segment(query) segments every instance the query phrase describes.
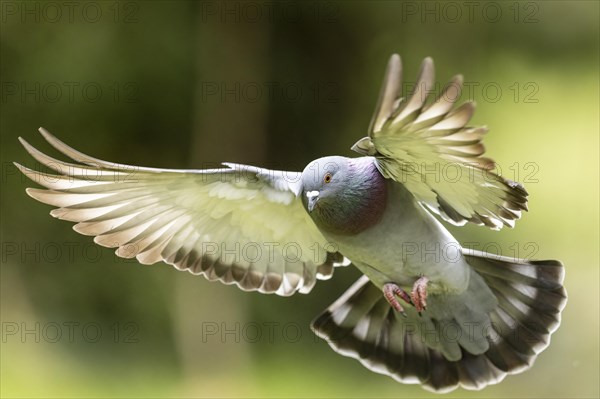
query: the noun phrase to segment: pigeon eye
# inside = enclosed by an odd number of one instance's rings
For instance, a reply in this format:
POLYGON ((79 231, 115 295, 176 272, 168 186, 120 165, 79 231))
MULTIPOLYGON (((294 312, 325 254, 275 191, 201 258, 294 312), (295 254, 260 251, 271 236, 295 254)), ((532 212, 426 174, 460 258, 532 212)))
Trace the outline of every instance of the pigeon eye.
POLYGON ((332 179, 332 175, 329 173, 327 173, 324 177, 324 182, 326 183, 330 183, 332 179))

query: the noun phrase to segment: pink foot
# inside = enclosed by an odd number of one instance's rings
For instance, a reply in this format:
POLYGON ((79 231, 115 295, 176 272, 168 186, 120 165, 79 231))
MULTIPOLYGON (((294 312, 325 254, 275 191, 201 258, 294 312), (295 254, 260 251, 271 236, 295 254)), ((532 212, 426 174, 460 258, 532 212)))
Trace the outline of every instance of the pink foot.
POLYGON ((416 309, 419 313, 424 310, 426 310, 426 305, 427 292, 426 288, 429 281, 428 277, 422 276, 414 283, 411 295, 412 301, 416 309))
POLYGON ((400 287, 394 283, 386 283, 383 287, 383 292, 384 296, 388 302, 395 310, 399 312, 406 318, 406 314, 398 299, 395 297, 398 296, 404 300, 407 304, 412 304, 410 296, 400 287))

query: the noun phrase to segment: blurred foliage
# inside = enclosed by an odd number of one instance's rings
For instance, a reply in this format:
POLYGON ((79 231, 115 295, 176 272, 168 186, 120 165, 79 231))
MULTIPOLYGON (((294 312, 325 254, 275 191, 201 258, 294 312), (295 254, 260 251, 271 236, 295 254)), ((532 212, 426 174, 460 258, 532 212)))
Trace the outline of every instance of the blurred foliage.
POLYGON ((198 167, 225 160, 300 171, 309 160, 329 154, 351 155, 349 147, 366 132, 387 58, 393 51, 402 54, 407 81, 415 78, 422 57, 433 56, 441 84, 460 71, 474 87, 471 97, 479 103, 474 122, 491 127, 485 143, 506 176, 524 181, 531 195, 530 210, 513 230, 493 232, 478 227, 450 228, 463 242, 492 243, 506 254, 528 255, 533 248, 536 258, 558 258, 566 264, 566 285, 570 296, 561 327, 533 369, 480 392, 456 391, 451 397, 598 397, 599 365, 598 226, 599 161, 598 2, 292 2, 75 2, 72 16, 59 1, 60 18, 43 2, 2 2, 0 75, 2 83, 0 126, 1 162, 2 321, 1 390, 2 397, 149 397, 170 396, 211 397, 371 397, 432 396, 416 386, 403 385, 364 369, 358 362, 337 355, 309 332, 309 321, 339 296, 360 274, 355 270, 338 270, 334 279, 318 283, 311 294, 284 298, 247 293, 175 271, 165 265, 143 266, 116 258, 110 249, 98 248, 71 230, 71 224, 49 219, 49 207, 28 199, 23 188, 34 185, 18 174, 11 161, 35 165, 16 140, 20 135, 43 150, 49 147, 35 131, 41 125, 80 150, 103 159, 137 165, 177 168, 198 167), (48 341, 53 323, 79 323, 72 341, 64 336, 55 343, 48 341), (249 340, 248 323, 274 326, 274 339, 249 340), (203 327, 221 325, 236 331, 223 339, 205 334, 203 327), (88 323, 103 333, 97 344, 80 330, 88 323), (482 89, 491 83, 502 89, 499 97, 482 89), (14 325, 34 332, 8 335, 14 325), (237 90, 239 99, 222 89, 237 90))

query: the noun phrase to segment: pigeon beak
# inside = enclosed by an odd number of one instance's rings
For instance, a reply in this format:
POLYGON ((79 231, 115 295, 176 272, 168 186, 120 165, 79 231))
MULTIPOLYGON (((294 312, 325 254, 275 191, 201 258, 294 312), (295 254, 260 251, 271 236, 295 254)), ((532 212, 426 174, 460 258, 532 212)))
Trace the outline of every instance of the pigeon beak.
POLYGON ((315 191, 310 191, 306 193, 306 196, 308 200, 307 207, 309 212, 312 212, 319 198, 319 191, 313 190, 315 191))

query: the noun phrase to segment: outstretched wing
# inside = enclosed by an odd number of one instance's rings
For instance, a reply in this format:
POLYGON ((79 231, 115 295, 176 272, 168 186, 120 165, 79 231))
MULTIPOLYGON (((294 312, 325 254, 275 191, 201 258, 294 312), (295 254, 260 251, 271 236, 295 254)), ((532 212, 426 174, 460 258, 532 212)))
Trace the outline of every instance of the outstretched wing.
POLYGON ((242 290, 290 295, 297 291, 310 292, 317 278, 324 279, 332 276, 334 264, 344 259, 330 247, 303 208, 297 194, 300 188, 300 173, 268 170, 245 165, 225 164, 225 168, 205 170, 174 170, 138 167, 102 161, 77 152, 40 127, 41 134, 56 149, 78 163, 68 163, 51 158, 20 139, 27 151, 40 163, 56 171, 56 175, 38 171, 16 164, 24 174, 47 189, 28 188, 27 193, 38 201, 58 207, 50 212, 56 218, 77 222, 74 229, 81 234, 95 236, 94 241, 103 246, 117 248, 116 255, 126 258, 136 257, 140 263, 151 264, 162 261, 184 270, 229 284, 237 284, 242 290))
POLYGON ((495 162, 482 156, 485 150, 481 141, 488 128, 467 126, 475 110, 474 102, 467 102, 456 108, 454 106, 460 95, 463 82, 462 76, 456 75, 435 100, 427 101, 434 82, 434 68, 432 59, 426 58, 422 63, 420 73, 411 96, 401 98, 401 59, 395 53, 389 61, 379 99, 369 129, 369 136, 358 141, 352 149, 362 154, 376 156, 378 168, 384 176, 403 184, 420 202, 449 222, 460 225, 470 222, 499 230, 504 225, 513 227, 515 222, 527 208, 527 192, 521 184, 506 179, 493 172, 495 162))

